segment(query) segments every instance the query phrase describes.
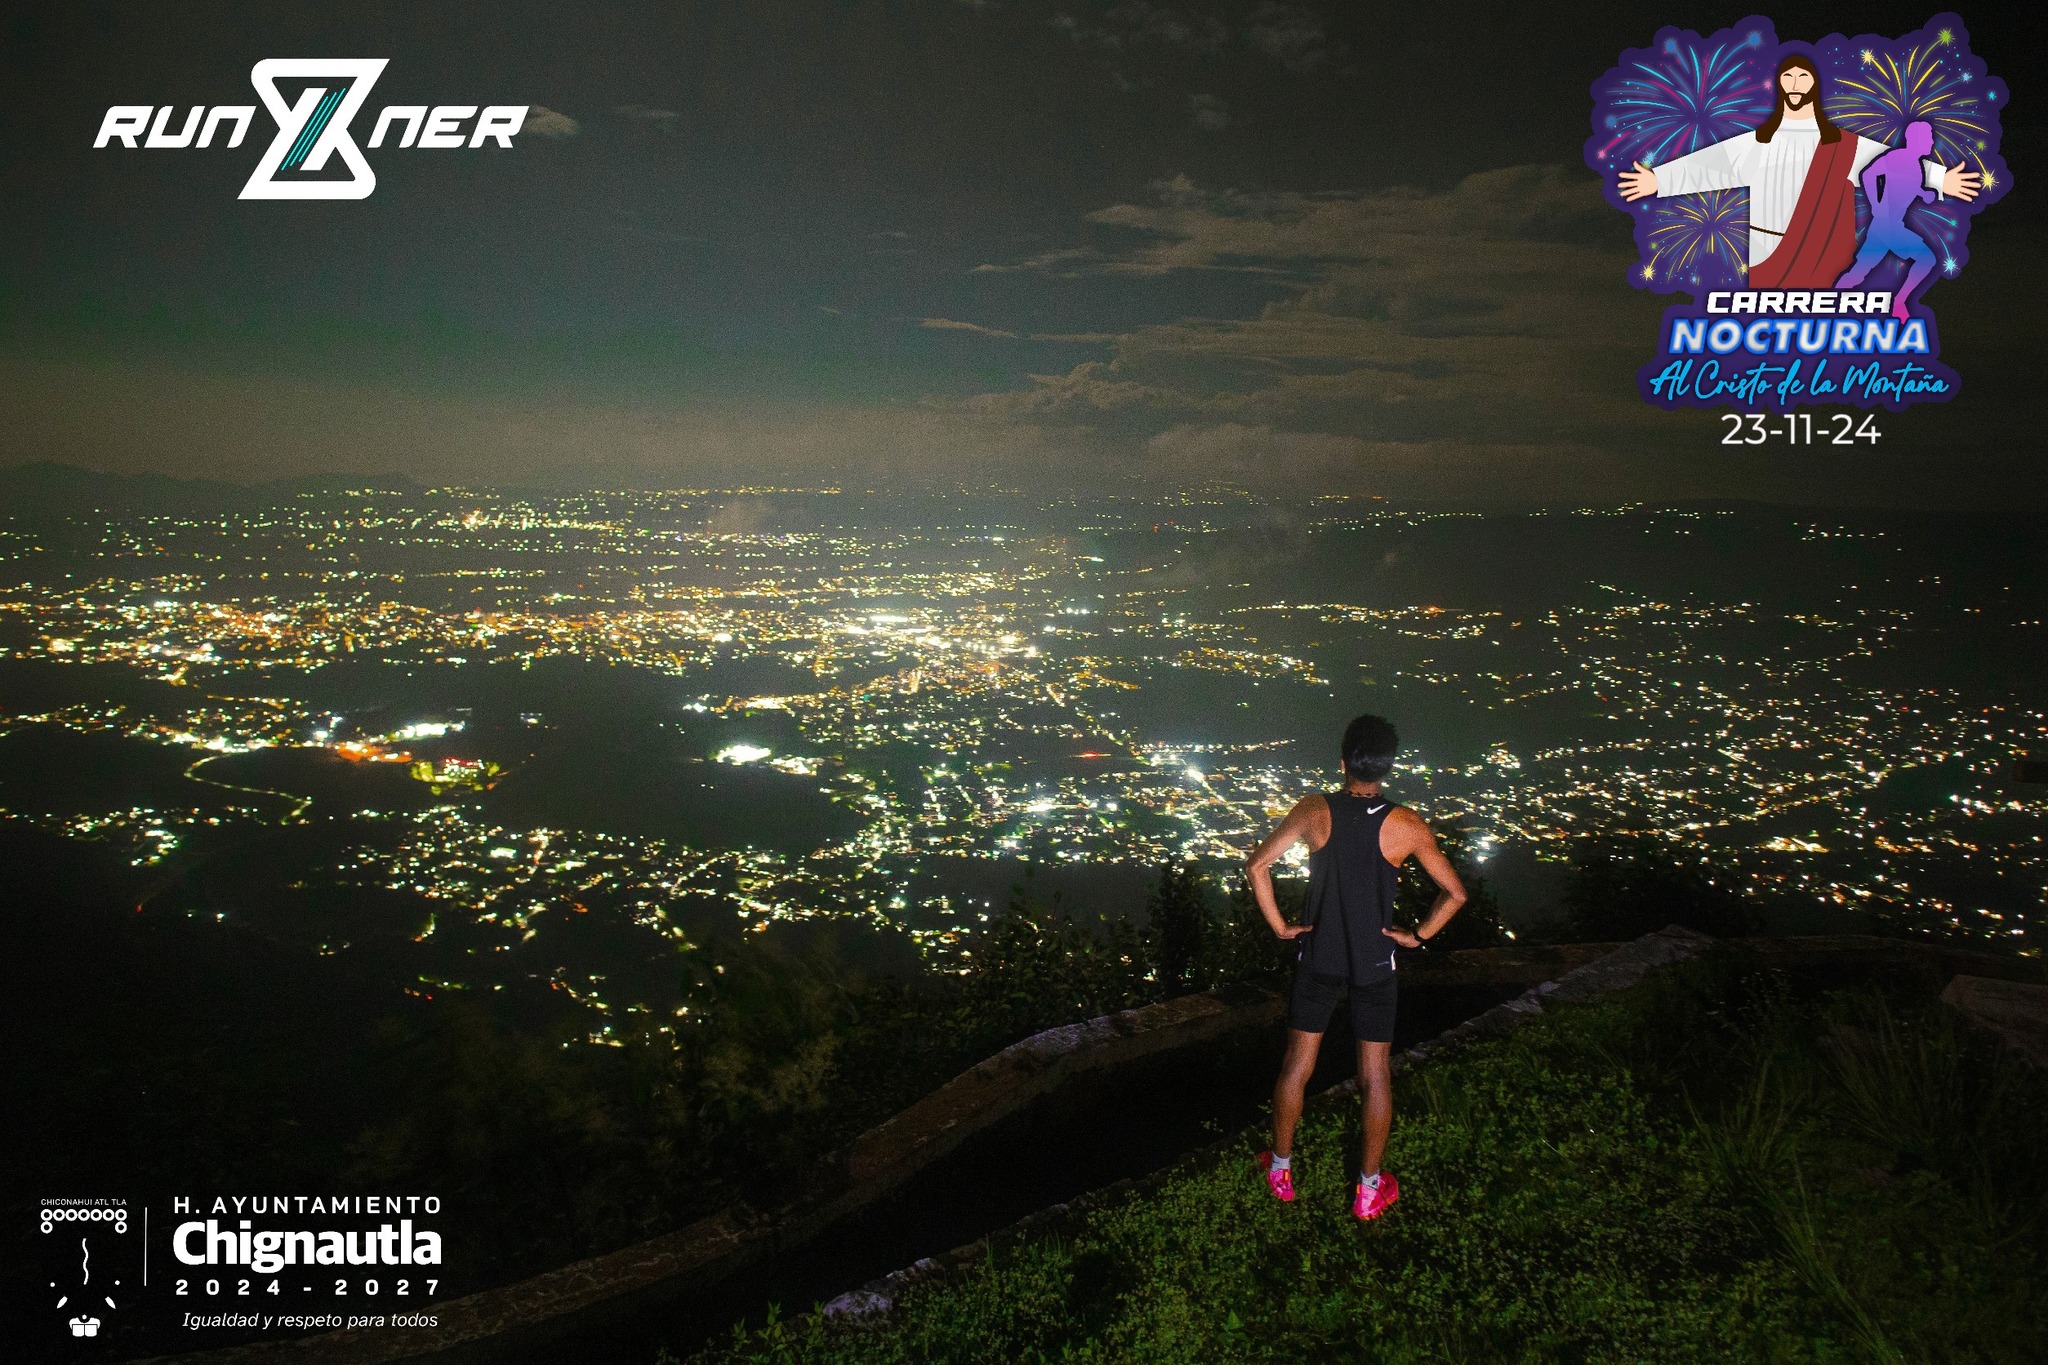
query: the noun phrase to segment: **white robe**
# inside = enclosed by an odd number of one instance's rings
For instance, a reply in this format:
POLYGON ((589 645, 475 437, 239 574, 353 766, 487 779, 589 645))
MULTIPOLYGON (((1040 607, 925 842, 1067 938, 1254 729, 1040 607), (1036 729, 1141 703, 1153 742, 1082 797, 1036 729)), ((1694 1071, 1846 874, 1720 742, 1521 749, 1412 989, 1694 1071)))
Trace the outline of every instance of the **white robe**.
MULTIPOLYGON (((1770 143, 1760 142, 1752 130, 1654 167, 1660 197, 1746 187, 1749 192, 1749 264, 1752 269, 1775 251, 1789 226, 1805 180, 1819 145, 1819 131, 1816 122, 1784 120, 1770 143)), ((1847 178, 1855 184, 1869 163, 1890 149, 1873 139, 1859 136, 1847 178)), ((1931 160, 1923 160, 1924 186, 1939 192, 1947 169, 1931 160)))

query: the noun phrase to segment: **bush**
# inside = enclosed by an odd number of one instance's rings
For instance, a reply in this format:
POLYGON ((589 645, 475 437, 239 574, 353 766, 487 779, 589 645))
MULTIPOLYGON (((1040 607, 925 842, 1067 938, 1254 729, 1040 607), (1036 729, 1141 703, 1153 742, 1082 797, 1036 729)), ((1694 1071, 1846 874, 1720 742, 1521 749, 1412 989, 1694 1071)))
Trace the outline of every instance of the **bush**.
POLYGON ((1721 938, 1738 936, 1754 931, 1757 916, 1732 879, 1703 860, 1681 858, 1667 841, 1646 837, 1595 841, 1583 847, 1574 860, 1565 896, 1567 926, 1578 941, 1623 941, 1676 924, 1721 938))
POLYGON ((1145 941, 1129 921, 1085 923, 1066 911, 1057 895, 1049 902, 1038 899, 1029 880, 1015 887, 1007 909, 975 943, 963 987, 975 1046, 984 1052, 1034 1032, 1144 1003, 1156 995, 1145 941))
POLYGON ((1203 879, 1192 863, 1167 863, 1160 868, 1158 883, 1147 898, 1148 945, 1154 966, 1153 976, 1163 996, 1171 997, 1209 988, 1218 964, 1213 961, 1219 944, 1219 927, 1214 920, 1203 879))

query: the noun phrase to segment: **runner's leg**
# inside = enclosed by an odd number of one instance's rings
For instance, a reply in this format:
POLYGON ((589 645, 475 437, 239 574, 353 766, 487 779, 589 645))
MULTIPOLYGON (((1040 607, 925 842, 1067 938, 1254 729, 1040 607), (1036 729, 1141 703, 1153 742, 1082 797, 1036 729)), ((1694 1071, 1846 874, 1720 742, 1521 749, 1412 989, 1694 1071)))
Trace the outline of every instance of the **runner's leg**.
POLYGON ((1323 1035, 1290 1028, 1284 1061, 1273 1095, 1272 1151, 1280 1157, 1291 1157, 1293 1139, 1303 1106, 1306 1086, 1314 1070, 1323 1035))
POLYGON ((1909 317, 1906 304, 1910 296, 1936 267, 1935 253, 1925 242, 1909 231, 1906 235, 1911 238, 1910 245, 1903 242, 1892 245, 1892 249, 1910 262, 1909 271, 1905 281, 1894 296, 1893 315, 1903 320, 1909 317))
POLYGON ((1358 1087, 1362 1098, 1364 1113, 1361 1176, 1379 1172, 1391 1126, 1392 1108, 1390 1060, 1391 1042, 1359 1041, 1358 1046, 1358 1087))
POLYGON ((1859 286, 1871 271, 1884 260, 1891 248, 1873 232, 1862 249, 1858 253, 1851 267, 1835 283, 1834 288, 1838 290, 1854 289, 1859 286))

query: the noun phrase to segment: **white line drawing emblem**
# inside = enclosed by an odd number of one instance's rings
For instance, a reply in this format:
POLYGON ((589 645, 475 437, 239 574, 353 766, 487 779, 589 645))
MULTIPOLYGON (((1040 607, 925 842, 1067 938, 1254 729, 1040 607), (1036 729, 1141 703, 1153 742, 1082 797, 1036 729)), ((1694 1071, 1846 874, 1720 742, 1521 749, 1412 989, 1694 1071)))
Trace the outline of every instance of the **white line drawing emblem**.
POLYGON ((258 61, 251 71, 251 82, 280 129, 238 197, 244 199, 362 199, 373 193, 377 177, 347 129, 389 59, 330 59, 276 58, 258 61), (275 85, 278 78, 341 78, 349 83, 336 87, 308 86, 290 107, 275 85), (300 178, 276 179, 278 172, 318 172, 336 152, 354 175, 348 181, 300 178))

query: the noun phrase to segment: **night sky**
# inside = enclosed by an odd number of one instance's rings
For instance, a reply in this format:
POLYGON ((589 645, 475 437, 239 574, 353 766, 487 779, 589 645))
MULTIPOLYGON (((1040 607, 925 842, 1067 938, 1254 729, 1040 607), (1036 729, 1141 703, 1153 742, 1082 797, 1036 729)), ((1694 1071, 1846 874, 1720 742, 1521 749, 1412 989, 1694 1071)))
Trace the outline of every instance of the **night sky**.
MULTIPOLYGON (((1929 296, 1964 391, 1952 404, 1884 415, 1877 447, 1725 452, 1712 414, 1654 412, 1634 388, 1665 299, 1628 288, 1629 230, 1580 163, 1592 79, 1667 22, 1711 32, 1751 7, 1004 2, 760 4, 61 5, 12 7, 0 30, 8 102, 0 137, 0 459, 252 480, 334 470, 489 483, 925 482, 1073 489, 1227 481, 1273 491, 1381 493, 1407 500, 1569 502, 1728 496, 1808 503, 2028 508, 2048 500, 2040 432, 2044 222, 2036 198, 2041 30, 2026 6, 1964 10, 1973 47, 2012 88, 2003 148, 2016 188, 1975 221, 1968 270, 1929 296), (280 56, 391 58, 352 131, 361 144, 384 104, 533 104, 514 149, 369 151, 379 187, 362 202, 241 202, 235 197, 274 129, 262 113, 238 150, 92 150, 108 104, 256 104, 249 67, 280 56)), ((1917 29, 1938 7, 1784 5, 1769 11, 1784 38, 1917 29)))

